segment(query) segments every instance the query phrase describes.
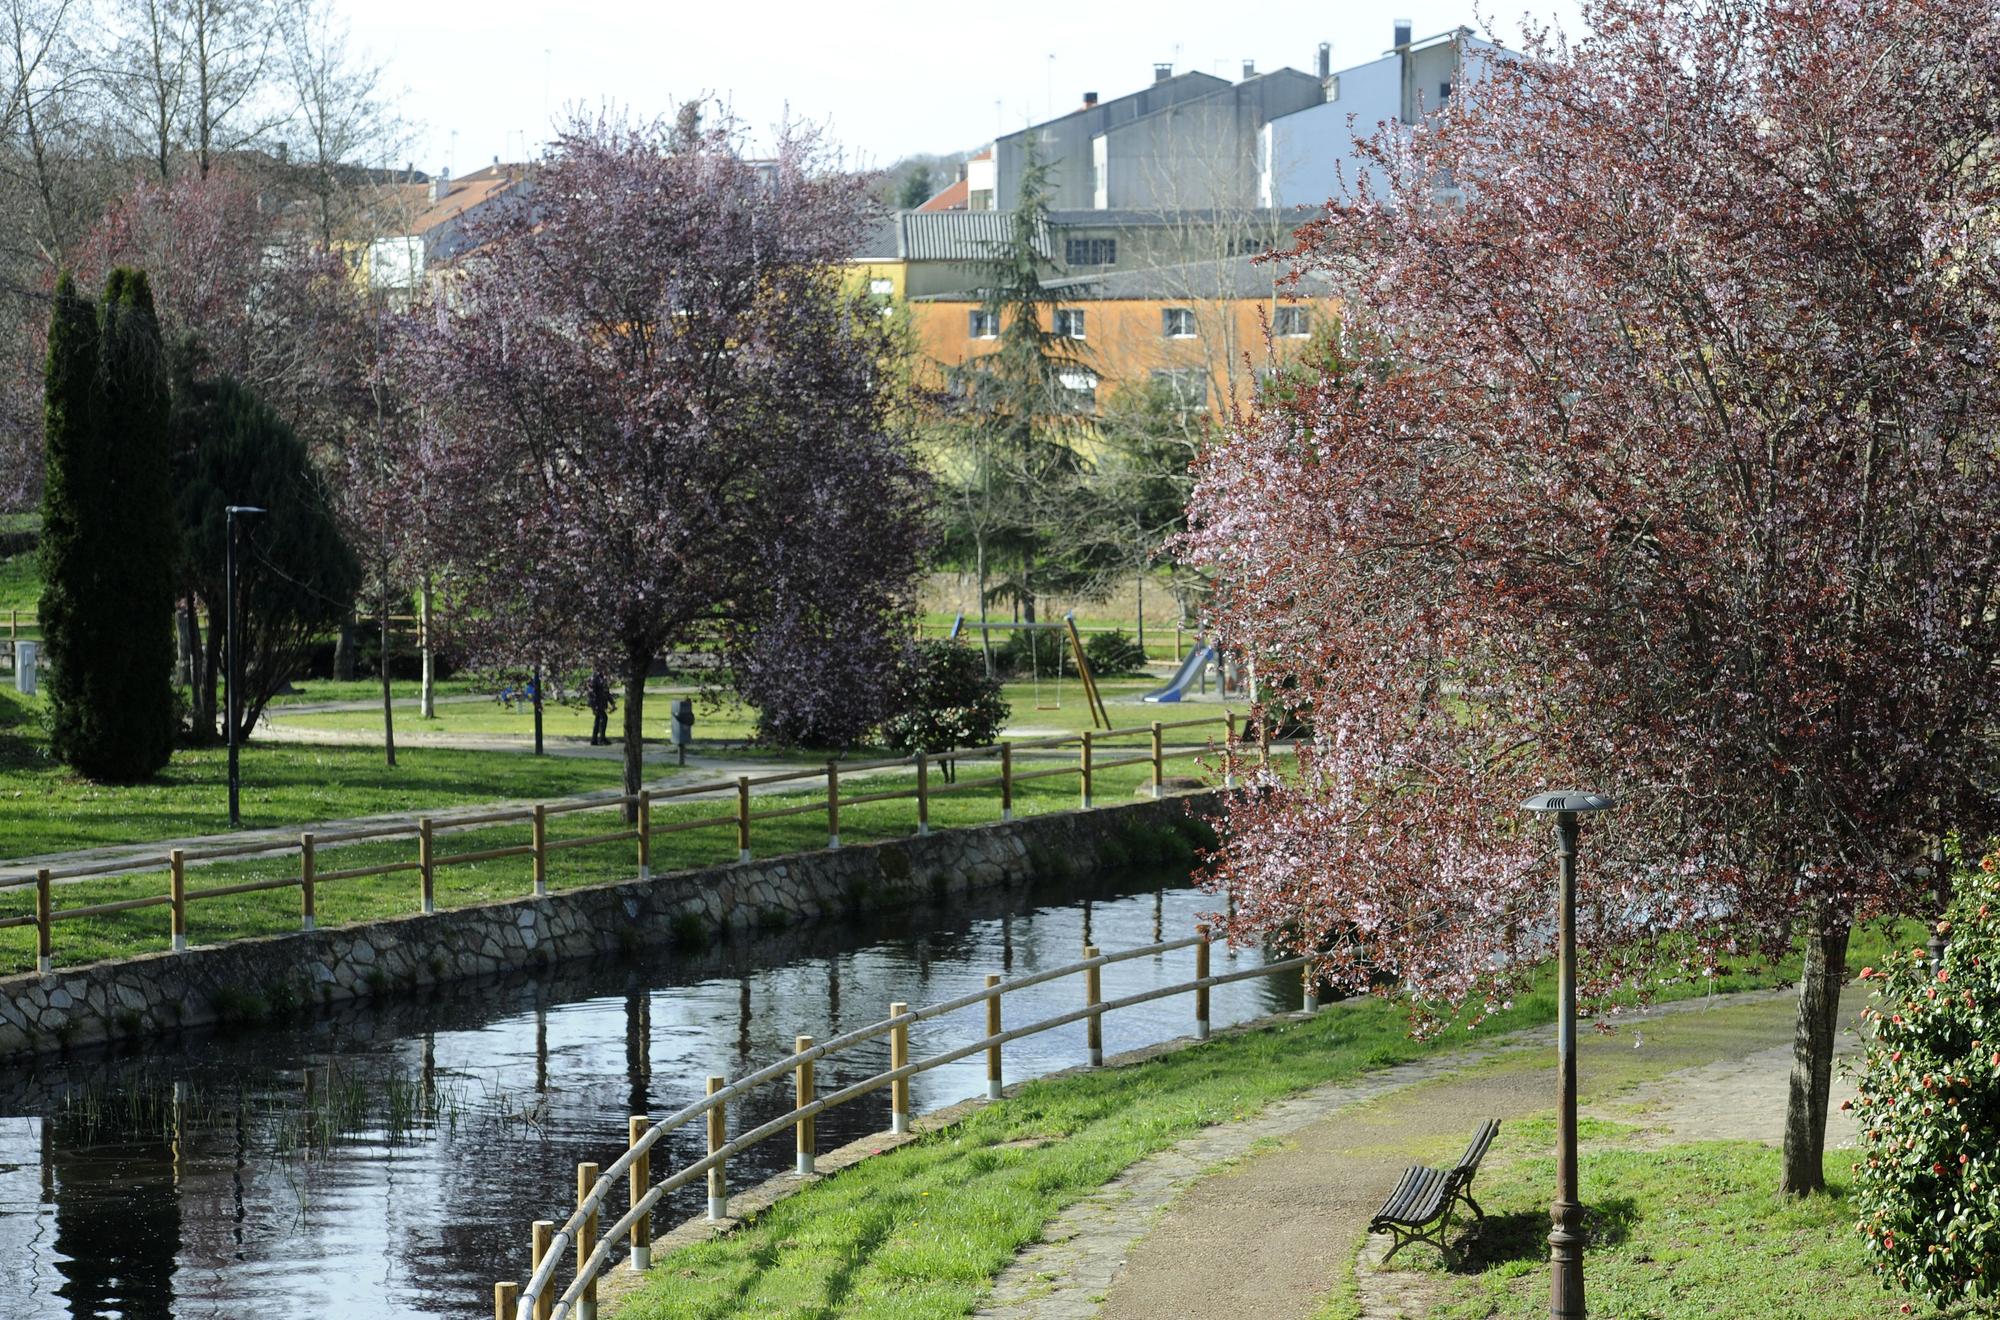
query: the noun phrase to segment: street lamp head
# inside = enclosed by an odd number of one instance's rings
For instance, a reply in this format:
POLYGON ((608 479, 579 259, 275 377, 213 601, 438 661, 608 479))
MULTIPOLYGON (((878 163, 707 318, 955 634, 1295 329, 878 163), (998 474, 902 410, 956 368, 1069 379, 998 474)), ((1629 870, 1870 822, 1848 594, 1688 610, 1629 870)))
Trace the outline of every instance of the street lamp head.
POLYGON ((225 507, 225 512, 230 515, 255 515, 269 512, 265 508, 253 506, 230 505, 225 507))
POLYGON ((1531 812, 1585 814, 1605 811, 1618 805, 1612 797, 1601 793, 1578 791, 1557 791, 1538 794, 1522 803, 1522 808, 1531 812))

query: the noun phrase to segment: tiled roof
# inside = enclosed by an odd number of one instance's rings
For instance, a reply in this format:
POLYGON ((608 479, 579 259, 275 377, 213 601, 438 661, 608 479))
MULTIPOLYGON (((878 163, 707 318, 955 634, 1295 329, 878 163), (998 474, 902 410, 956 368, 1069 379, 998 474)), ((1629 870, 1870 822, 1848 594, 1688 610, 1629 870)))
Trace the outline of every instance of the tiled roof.
MULTIPOLYGON (((1297 285, 1280 285, 1292 268, 1282 260, 1259 262, 1253 257, 1241 257, 1110 271, 1102 274, 1046 280, 1045 289, 1065 301, 1130 300, 1154 301, 1236 299, 1267 299, 1275 296, 1311 298, 1332 296, 1332 288, 1324 276, 1309 271, 1297 285)), ((929 295, 912 301, 978 302, 976 292, 929 295)))
POLYGON ((960 178, 926 201, 916 209, 923 212, 935 212, 968 209, 970 191, 968 179, 960 178))
MULTIPOLYGON (((870 228, 850 259, 877 260, 938 261, 970 263, 991 260, 1012 235, 1013 213, 990 211, 905 211, 898 211, 870 228)), ((1035 242, 1036 251, 1045 258, 1051 258, 1052 246, 1046 226, 1035 242)))

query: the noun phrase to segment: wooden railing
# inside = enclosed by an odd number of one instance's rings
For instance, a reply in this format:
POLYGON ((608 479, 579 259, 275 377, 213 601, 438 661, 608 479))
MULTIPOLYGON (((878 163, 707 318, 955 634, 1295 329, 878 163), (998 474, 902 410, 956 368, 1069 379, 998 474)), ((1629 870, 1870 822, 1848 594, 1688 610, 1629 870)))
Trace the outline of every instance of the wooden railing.
POLYGON ((1120 767, 1150 764, 1152 792, 1161 795, 1165 777, 1165 732, 1224 723, 1225 747, 1234 748, 1238 725, 1235 711, 1220 716, 960 749, 938 757, 925 754, 855 763, 827 762, 823 767, 706 782, 627 795, 574 798, 451 816, 441 822, 428 815, 336 831, 194 849, 172 849, 156 857, 130 853, 86 864, 38 869, 33 875, 0 880, 0 892, 35 886, 34 913, 0 919, 0 930, 35 926, 38 970, 51 971, 56 923, 155 907, 170 908, 166 932, 171 950, 186 951, 189 938, 189 906, 205 900, 273 890, 298 889, 301 929, 314 930, 320 887, 364 878, 413 873, 416 911, 436 911, 436 874, 445 868, 519 857, 531 858, 531 893, 546 895, 552 855, 569 849, 632 841, 638 879, 651 876, 653 840, 662 835, 702 829, 735 829, 738 860, 750 861, 755 823, 805 815, 824 814, 829 847, 840 847, 840 811, 878 801, 915 800, 915 833, 929 834, 931 800, 942 795, 998 788, 1000 820, 1012 820, 1016 785, 1057 776, 1078 776, 1080 806, 1091 807, 1096 775, 1120 767), (56 905, 57 882, 139 871, 163 865, 169 878, 166 892, 66 908, 56 905), (189 889, 189 871, 201 865, 283 853, 296 848, 300 862, 294 874, 189 889), (322 869, 327 849, 408 838, 415 856, 367 865, 322 869), (438 835, 509 824, 526 825, 529 836, 521 842, 454 853, 439 851, 438 835), (596 811, 623 811, 633 807, 634 823, 577 837, 551 838, 547 822, 553 816, 596 811), (734 793, 730 811, 655 823, 652 809, 663 802, 734 793), (814 781, 825 786, 815 801, 758 809, 752 788, 814 781), (915 786, 856 793, 843 786, 853 774, 913 767, 915 786), (941 783, 931 772, 939 760, 957 763, 998 762, 993 774, 941 783), (1078 746, 1074 764, 1017 769, 1016 751, 1051 752, 1078 746), (1143 754, 1104 758, 1104 744, 1129 738, 1151 739, 1143 754))
POLYGON ((635 1271, 650 1269, 653 1217, 663 1197, 705 1175, 710 1221, 727 1218, 727 1160, 790 1128, 796 1133, 797 1172, 814 1173, 818 1115, 885 1087, 892 1087, 891 1132, 908 1132, 911 1118, 910 1078, 982 1052, 986 1055, 988 1099, 1000 1099, 1004 1082, 1003 1049, 1010 1042, 1079 1021, 1086 1021, 1089 1064, 1103 1063, 1101 1025, 1105 1014, 1171 996, 1194 994, 1193 1031, 1198 1040, 1209 1035, 1209 991, 1215 986, 1306 967, 1302 956, 1212 976, 1208 926, 1200 925, 1192 936, 1106 954, 1086 945, 1083 960, 1007 981, 990 973, 982 990, 916 1009, 892 1002, 886 1018, 822 1043, 800 1035, 793 1054, 734 1081, 708 1076, 704 1098, 657 1121, 641 1114, 628 1119, 628 1147, 607 1165, 578 1165, 575 1208, 565 1221, 537 1220, 529 1227, 530 1273, 526 1282, 496 1282, 493 1295, 495 1320, 596 1320, 596 1282, 622 1251, 635 1271), (1109 964, 1193 948, 1192 978, 1108 1001, 1101 997, 1100 970, 1109 964), (1083 977, 1082 1007, 1023 1025, 1004 1028, 1004 995, 1065 977, 1083 977), (817 1094, 815 1071, 820 1060, 884 1036, 891 1038, 890 1067, 824 1096, 817 1094), (984 1036, 913 1062, 910 1057, 910 1027, 982 1003, 986 1010, 984 1036), (726 1105, 789 1076, 793 1081, 795 1105, 785 1113, 731 1139, 726 1130, 726 1105), (698 1120, 706 1120, 707 1153, 653 1181, 653 1150, 669 1133, 698 1120), (629 1209, 600 1232, 600 1225, 622 1185, 629 1209), (566 1260, 571 1265, 567 1287, 556 1282, 566 1260))

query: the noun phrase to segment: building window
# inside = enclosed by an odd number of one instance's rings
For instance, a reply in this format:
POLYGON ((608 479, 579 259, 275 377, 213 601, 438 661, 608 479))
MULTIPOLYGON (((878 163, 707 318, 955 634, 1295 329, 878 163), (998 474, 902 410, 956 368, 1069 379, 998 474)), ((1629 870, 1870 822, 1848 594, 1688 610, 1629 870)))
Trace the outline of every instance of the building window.
POLYGON ((998 316, 996 312, 983 309, 976 309, 968 312, 968 337, 972 339, 995 339, 998 335, 998 316))
POLYGON ((1117 240, 1110 238, 1067 238, 1065 242, 1065 264, 1072 267, 1083 266, 1115 265, 1117 261, 1117 240))
POLYGON ((1163 322, 1163 336, 1169 338, 1196 338, 1196 331, 1193 311, 1189 308, 1166 308, 1162 310, 1163 322))
POLYGON ((1054 314, 1054 332, 1057 337, 1078 340, 1086 339, 1086 315, 1083 309, 1058 308, 1054 314))
POLYGON ((1206 409, 1208 402, 1208 379, 1205 370, 1198 368, 1181 368, 1177 369, 1155 369, 1150 374, 1155 387, 1164 391, 1174 406, 1184 411, 1206 409))
POLYGON ((1095 414, 1098 378, 1094 372, 1086 371, 1067 371, 1060 373, 1058 407, 1062 412, 1087 415, 1095 414))
POLYGON ((1292 338, 1304 338, 1310 335, 1310 309, 1302 306, 1280 306, 1275 309, 1274 324, 1274 334, 1279 337, 1292 338))
POLYGON ((871 296, 880 297, 894 296, 894 283, 892 278, 871 278, 869 282, 869 292, 871 296))

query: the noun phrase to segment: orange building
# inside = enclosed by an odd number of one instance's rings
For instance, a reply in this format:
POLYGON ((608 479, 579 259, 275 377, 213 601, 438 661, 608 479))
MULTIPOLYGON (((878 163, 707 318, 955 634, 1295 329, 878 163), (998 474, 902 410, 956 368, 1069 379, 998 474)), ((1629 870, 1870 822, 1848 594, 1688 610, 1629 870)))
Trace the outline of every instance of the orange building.
MULTIPOLYGON (((1251 402, 1260 376, 1296 358, 1316 330, 1331 323, 1338 306, 1322 282, 1285 284, 1283 263, 1236 257, 1047 281, 1056 302, 1044 327, 1069 338, 1078 366, 1064 380, 1080 413, 1094 413, 1111 393, 1131 385, 1157 381, 1173 389, 1188 407, 1220 412, 1251 402)), ((976 294, 956 293, 914 297, 908 302, 918 351, 942 377, 998 348, 999 325, 976 294)))

